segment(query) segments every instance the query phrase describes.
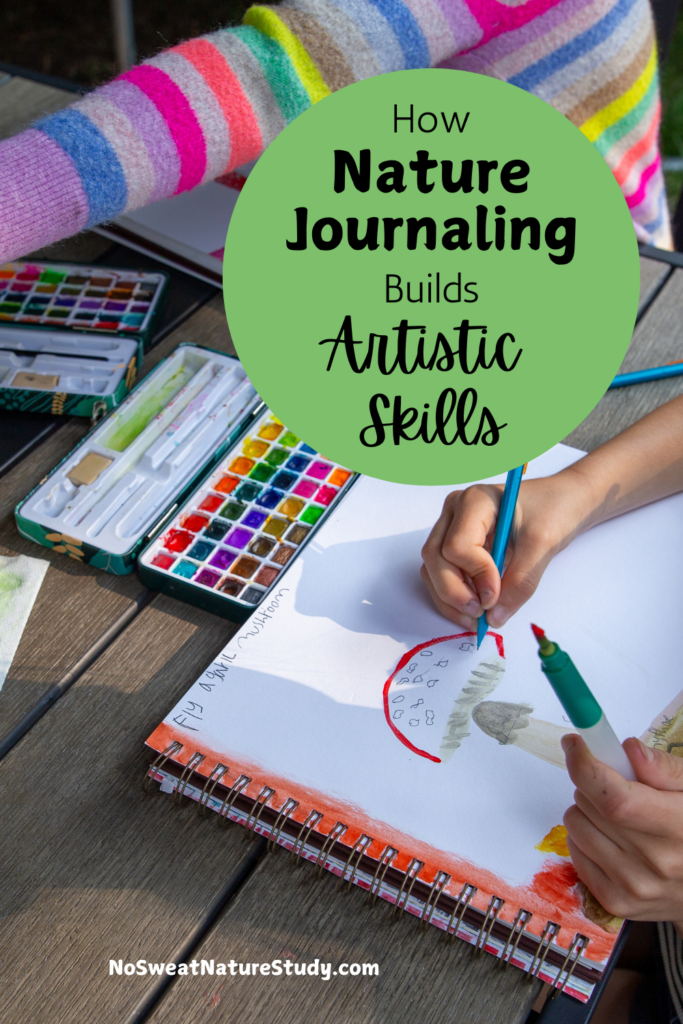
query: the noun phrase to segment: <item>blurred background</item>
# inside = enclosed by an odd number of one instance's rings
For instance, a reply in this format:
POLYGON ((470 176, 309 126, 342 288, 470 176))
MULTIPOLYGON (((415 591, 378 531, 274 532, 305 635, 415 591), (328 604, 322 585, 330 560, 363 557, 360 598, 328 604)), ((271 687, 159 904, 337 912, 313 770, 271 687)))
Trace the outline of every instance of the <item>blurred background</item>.
MULTIPOLYGON (((118 72, 112 10, 117 5, 105 0, 62 0, 4 0, 0 5, 0 62, 13 65, 89 87, 99 85, 118 72)), ((251 0, 131 0, 137 60, 143 59, 182 40, 239 22, 251 0)), ((683 17, 679 12, 679 0, 654 0, 662 60, 663 125, 661 138, 669 203, 673 215, 683 184, 683 17)))

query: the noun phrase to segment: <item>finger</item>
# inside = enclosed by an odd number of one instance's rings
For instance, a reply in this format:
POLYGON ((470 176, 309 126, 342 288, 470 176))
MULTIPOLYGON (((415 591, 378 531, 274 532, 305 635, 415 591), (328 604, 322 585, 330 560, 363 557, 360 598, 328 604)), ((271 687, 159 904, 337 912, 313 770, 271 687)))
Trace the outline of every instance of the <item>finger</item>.
POLYGON ((620 893, 618 888, 607 875, 602 868, 582 852, 568 835, 567 842, 573 864, 580 879, 586 886, 590 892, 609 913, 619 917, 637 918, 637 911, 626 898, 624 893, 620 893))
POLYGON ((427 582, 430 594, 442 614, 454 621, 453 616, 454 612, 468 616, 473 620, 479 616, 482 610, 476 589, 471 582, 458 567, 447 562, 440 553, 452 516, 446 503, 442 512, 422 549, 423 567, 423 579, 427 582))
POLYGON ((500 591, 500 576, 490 553, 486 548, 487 539, 495 528, 502 492, 500 488, 475 486, 459 493, 458 500, 450 503, 452 515, 441 548, 441 555, 447 564, 456 566, 471 579, 483 610, 490 608, 497 602, 500 591))
POLYGON ((638 780, 651 788, 662 791, 683 791, 683 759, 665 751, 649 747, 635 737, 631 737, 624 742, 624 748, 628 756, 638 780))
POLYGON ((621 774, 598 760, 593 756, 582 738, 575 734, 569 734, 561 738, 569 773, 578 790, 593 807, 605 824, 609 824, 614 835, 614 830, 647 833, 654 836, 667 836, 671 830, 671 818, 670 797, 638 782, 626 781, 621 774))
POLYGON ((565 824, 568 830, 567 843, 578 875, 607 910, 619 916, 651 921, 674 911, 672 900, 679 886, 679 876, 663 874, 657 861, 651 864, 636 852, 632 856, 618 849, 610 850, 608 843, 597 837, 596 846, 592 846, 593 836, 581 832, 580 815, 573 815, 568 812, 565 816, 565 824))
POLYGON ((421 566, 421 576, 439 613, 449 620, 460 626, 472 631, 476 630, 477 623, 476 619, 460 611, 453 606, 442 601, 433 586, 425 565, 421 566))
MULTIPOLYGON (((469 570, 472 565, 479 566, 476 558, 472 559, 470 548, 478 546, 497 576, 491 557, 483 548, 487 534, 487 527, 476 508, 482 496, 469 494, 477 488, 471 488, 464 492, 455 492, 447 498, 440 516, 422 550, 422 556, 434 591, 440 602, 477 619, 483 610, 478 589, 478 581, 473 578, 469 570)), ((489 499, 489 520, 495 524, 495 508, 489 499)), ((486 594, 490 588, 485 585, 482 591, 486 594)))
POLYGON ((535 592, 544 572, 552 558, 554 551, 541 537, 531 536, 523 530, 519 521, 514 536, 514 543, 511 548, 511 556, 503 576, 499 599, 489 616, 489 621, 492 626, 501 626, 529 600, 535 592))
POLYGON ((575 804, 566 811, 563 820, 568 834, 584 855, 588 857, 601 867, 607 876, 611 876, 610 866, 619 858, 623 858, 623 851, 619 844, 601 830, 579 806, 575 804))
POLYGON ((622 849, 631 848, 630 838, 633 830, 614 825, 600 813, 589 799, 577 789, 574 794, 575 806, 581 812, 594 828, 610 839, 614 844, 622 849))

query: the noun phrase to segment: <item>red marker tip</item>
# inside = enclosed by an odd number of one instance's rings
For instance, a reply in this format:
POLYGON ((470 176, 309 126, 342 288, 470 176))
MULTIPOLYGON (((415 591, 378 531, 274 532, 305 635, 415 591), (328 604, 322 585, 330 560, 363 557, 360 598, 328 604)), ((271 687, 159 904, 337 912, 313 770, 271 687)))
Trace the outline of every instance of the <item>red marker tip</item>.
POLYGON ((535 637, 538 641, 546 639, 546 636, 544 630, 532 623, 531 627, 535 637))

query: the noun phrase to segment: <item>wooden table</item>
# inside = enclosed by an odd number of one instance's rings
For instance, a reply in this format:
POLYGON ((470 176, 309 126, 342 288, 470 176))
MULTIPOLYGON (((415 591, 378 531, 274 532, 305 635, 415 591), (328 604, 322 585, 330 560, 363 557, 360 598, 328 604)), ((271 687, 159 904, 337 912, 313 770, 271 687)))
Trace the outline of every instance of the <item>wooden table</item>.
MULTIPOLYGON (((3 862, 0 871, 0 1021, 4 1024, 185 1024, 189 1021, 252 1024, 395 1024, 523 1024, 542 986, 486 956, 477 959, 465 943, 445 944, 436 928, 422 932, 413 918, 391 922, 387 904, 370 909, 362 892, 341 893, 331 875, 314 882, 309 865, 295 872, 283 850, 267 855, 263 841, 245 842, 240 828, 217 829, 215 819, 200 820, 193 807, 176 810, 168 797, 144 795, 145 738, 237 628, 208 613, 145 590, 135 575, 113 577, 21 539, 14 526, 13 506, 85 435, 87 423, 67 418, 14 463, 0 483, 0 553, 48 558, 51 564, 0 698, 0 807, 3 862), (379 963, 379 978, 288 979, 202 977, 186 979, 108 976, 108 960, 171 962, 206 959, 262 962, 276 958, 379 963)), ((623 370, 681 358, 678 325, 683 307, 683 259, 673 255, 668 262, 642 258, 642 312, 623 370)), ((178 274, 173 283, 174 314, 143 366, 146 373, 183 340, 233 352, 220 293, 178 274)), ((567 442, 589 450, 683 389, 683 377, 609 393, 567 442)), ((50 250, 54 257, 148 266, 153 263, 88 233, 50 250)), ((542 1021, 584 1021, 586 1009, 566 996, 545 1005, 542 1021)), ((35 117, 36 98, 22 81, 17 87, 35 117)))

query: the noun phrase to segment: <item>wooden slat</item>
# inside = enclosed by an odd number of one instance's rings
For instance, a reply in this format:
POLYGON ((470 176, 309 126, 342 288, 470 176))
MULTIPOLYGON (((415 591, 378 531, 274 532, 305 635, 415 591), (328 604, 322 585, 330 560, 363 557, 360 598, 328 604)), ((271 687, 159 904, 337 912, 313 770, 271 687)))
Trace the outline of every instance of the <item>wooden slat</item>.
POLYGON ((638 308, 639 312, 646 306, 652 296, 660 286, 664 280, 671 271, 671 267, 667 263, 647 258, 640 257, 640 285, 639 304, 638 308))
MULTIPOLYGON (((72 419, 3 478, 0 501, 0 555, 25 554, 50 561, 50 566, 0 696, 0 738, 13 729, 51 686, 58 682, 116 620, 139 598, 144 589, 135 573, 125 576, 112 576, 22 538, 17 532, 13 512, 14 507, 85 435, 89 426, 87 420, 72 419)), ((183 340, 225 351, 232 350, 220 296, 204 307, 148 354, 143 367, 145 374, 152 369, 183 340)))
POLYGON ((221 830, 214 820, 199 821, 195 809, 175 810, 168 799, 146 795, 141 788, 146 764, 143 740, 230 637, 233 624, 160 595, 0 764, 2 800, 2 855, 0 899, 3 1024, 120 1024, 152 985, 149 977, 108 977, 108 959, 168 961, 204 917, 249 850, 236 829, 221 830))
POLYGON ((8 137, 22 130, 42 116, 59 110, 78 99, 79 95, 19 77, 13 77, 3 85, 0 101, 0 139, 8 137))
MULTIPOLYGON (((619 372, 628 372, 677 360, 683 361, 683 271, 676 268, 636 328, 630 345, 619 372)), ((663 380, 608 391, 588 417, 566 440, 568 444, 590 451, 619 433, 651 411, 683 392, 683 375, 663 380)))
POLYGON ((316 881, 311 864, 294 871, 284 850, 266 857, 195 952, 194 958, 219 962, 264 963, 277 959, 311 963, 317 958, 337 969, 341 963, 378 963, 379 977, 333 977, 327 982, 315 977, 220 977, 208 975, 176 980, 149 1019, 149 1024, 222 1024, 239 1020, 240 1024, 261 1024, 266 1020, 286 1024, 372 1024, 405 1020, 413 1024, 516 1024, 525 1021, 541 983, 526 984, 523 973, 513 968, 504 969, 489 955, 474 956, 473 948, 462 942, 444 943, 442 933, 431 926, 424 932, 414 918, 393 919, 387 903, 369 908, 366 894, 355 888, 349 893, 339 891, 339 881, 328 874, 316 881))

